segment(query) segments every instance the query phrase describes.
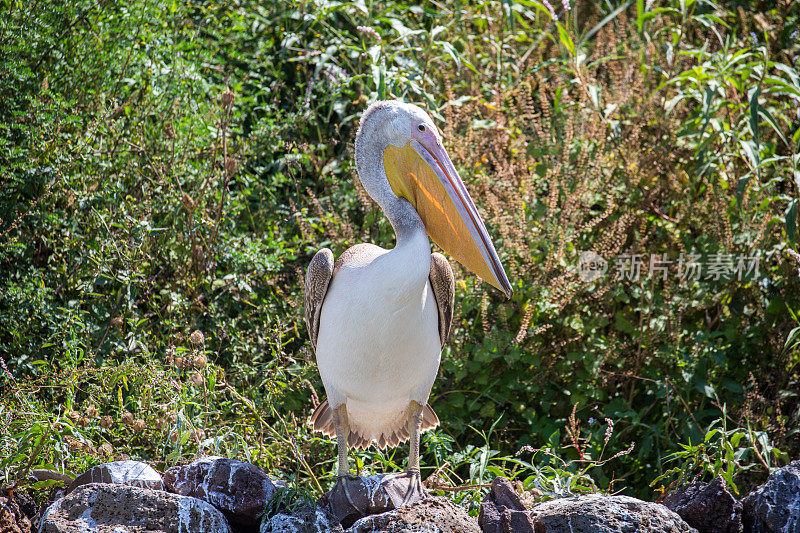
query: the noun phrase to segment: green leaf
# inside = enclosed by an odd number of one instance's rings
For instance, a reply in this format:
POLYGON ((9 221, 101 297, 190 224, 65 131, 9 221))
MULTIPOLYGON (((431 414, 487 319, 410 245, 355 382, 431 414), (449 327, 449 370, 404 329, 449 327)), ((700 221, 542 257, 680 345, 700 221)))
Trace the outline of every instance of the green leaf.
POLYGON ((618 311, 615 315, 615 326, 617 330, 627 334, 632 335, 636 332, 633 324, 625 318, 623 311, 618 311))
POLYGON ((797 227, 798 199, 794 198, 789 204, 785 213, 785 225, 787 237, 793 245, 796 239, 797 227))
POLYGON ((58 484, 63 484, 64 482, 60 480, 49 479, 47 480, 39 481, 32 484, 31 488, 35 490, 43 490, 51 487, 58 484))
POLYGON ((788 144, 786 139, 783 134, 774 118, 766 108, 759 106, 758 113, 776 133, 781 139, 784 143, 788 144))
POLYGON ((442 40, 441 44, 444 49, 448 54, 455 62, 457 68, 460 68, 461 61, 458 52, 454 46, 448 42, 442 40))
POLYGON ((566 27, 559 22, 556 22, 558 30, 561 43, 566 47, 572 57, 575 55, 575 45, 566 28, 566 27))
POLYGON ((759 106, 758 99, 761 93, 761 89, 760 86, 756 86, 748 91, 748 96, 750 112, 750 117, 749 124, 757 148, 759 146, 758 125, 758 110, 759 106))
POLYGON ((793 330, 788 335, 784 346, 784 350, 788 349, 790 345, 793 345, 795 340, 800 334, 800 326, 793 328, 793 330))
POLYGON ((640 35, 643 31, 644 21, 644 13, 645 15, 644 6, 644 0, 636 0, 637 14, 637 30, 640 35))
POLYGON ((755 141, 745 140, 740 140, 739 143, 742 149, 749 160, 754 170, 758 173, 758 169, 760 165, 760 151, 758 146, 755 141))
POLYGON ((379 67, 379 77, 377 90, 378 94, 378 100, 386 100, 386 89, 385 70, 385 66, 382 61, 379 67))

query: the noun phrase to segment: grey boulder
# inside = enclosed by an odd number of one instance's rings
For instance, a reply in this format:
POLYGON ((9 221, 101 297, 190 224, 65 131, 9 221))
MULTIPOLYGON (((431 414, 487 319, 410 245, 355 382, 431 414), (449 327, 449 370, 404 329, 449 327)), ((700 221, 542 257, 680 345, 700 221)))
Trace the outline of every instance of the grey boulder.
POLYGON ((85 484, 50 505, 45 512, 39 528, 40 533, 228 533, 230 529, 222 514, 210 504, 198 499, 155 490, 117 484, 85 484))
POLYGON ((72 481, 66 491, 66 495, 82 485, 93 483, 116 483, 158 490, 165 490, 161 475, 145 462, 126 460, 106 463, 94 466, 72 481))
POLYGON ((743 501, 743 511, 745 530, 754 533, 797 533, 800 529, 800 461, 795 461, 786 466, 771 473, 766 482, 750 493, 743 501))
POLYGON ((606 496, 594 494, 553 500, 536 504, 529 510, 536 532, 543 531, 550 533, 695 533, 695 529, 691 527, 678 515, 662 505, 648 502, 625 496, 606 496))
POLYGON ((211 456, 199 459, 187 465, 169 468, 164 475, 164 481, 168 488, 176 493, 201 499, 213 505, 222 511, 234 527, 257 528, 267 504, 273 497, 276 487, 265 472, 255 465, 232 459, 211 456))
POLYGON ((347 533, 374 533, 415 532, 438 533, 481 533, 476 519, 472 517, 463 509, 455 505, 445 498, 437 497, 428 497, 409 506, 382 513, 361 518, 353 524, 347 533))

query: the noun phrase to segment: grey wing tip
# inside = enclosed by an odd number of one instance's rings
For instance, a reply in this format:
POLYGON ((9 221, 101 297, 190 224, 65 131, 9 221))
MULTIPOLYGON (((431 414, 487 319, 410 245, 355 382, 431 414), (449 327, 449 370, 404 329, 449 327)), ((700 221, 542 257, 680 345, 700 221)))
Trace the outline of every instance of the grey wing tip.
POLYGON ((452 321, 452 316, 454 304, 455 286, 455 280, 451 266, 445 256, 437 252, 431 253, 431 262, 429 280, 437 307, 439 318, 439 329, 441 345, 443 348, 449 340, 452 321))
POLYGON ((319 322, 319 314, 333 273, 335 261, 332 251, 326 247, 318 251, 311 260, 306 272, 305 281, 305 295, 304 299, 305 305, 305 318, 310 340, 315 351, 319 322))
POLYGON ((329 248, 322 248, 314 255, 307 270, 306 278, 307 282, 312 272, 320 268, 331 273, 334 267, 334 256, 332 252, 329 248))
POLYGON ((314 431, 320 432, 327 436, 334 437, 336 436, 336 432, 333 423, 332 411, 327 400, 324 400, 315 410, 310 419, 314 431))
POLYGON ((430 405, 431 404, 426 404, 423 410, 422 417, 422 430, 434 429, 439 426, 439 421, 438 417, 430 405))

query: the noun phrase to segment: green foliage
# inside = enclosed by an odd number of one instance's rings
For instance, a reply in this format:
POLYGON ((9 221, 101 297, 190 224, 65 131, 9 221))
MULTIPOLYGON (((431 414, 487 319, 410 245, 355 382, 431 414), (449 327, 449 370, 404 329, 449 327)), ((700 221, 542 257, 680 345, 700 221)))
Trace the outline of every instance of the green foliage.
MULTIPOLYGON (((647 497, 652 482, 722 475, 733 488, 756 479, 798 452, 799 401, 797 216, 800 182, 800 84, 797 3, 766 8, 753 2, 684 1, 575 3, 569 12, 535 0, 448 5, 325 1, 55 2, 5 1, 0 34, 0 359, 0 459, 5 484, 37 467, 75 473, 105 459, 131 456, 167 466, 205 452, 244 458, 317 495, 333 478, 333 442, 313 435, 305 423, 322 391, 303 323, 302 273, 314 251, 328 245, 338 254, 359 241, 392 247, 392 229, 355 180, 350 150, 359 115, 375 98, 399 97, 425 105, 440 124, 450 153, 483 214, 516 292, 509 302, 457 265, 456 319, 431 401, 444 424, 424 437, 422 465, 442 492, 474 505, 494 475, 513 476, 538 498, 616 489, 647 497), (706 262, 726 254, 759 257, 759 270, 748 277, 681 279, 677 262, 691 253, 706 262), (590 249, 610 261, 607 275, 587 282, 578 271, 580 252, 590 249), (640 279, 614 279, 620 254, 644 254, 640 279), (651 272, 648 257, 671 260, 667 276, 651 272)), ((358 471, 374 473, 402 468, 405 451, 372 449, 354 454, 358 471)))
POLYGON ((675 477, 668 487, 679 486, 692 480, 704 477, 721 478, 737 495, 741 493, 735 482, 736 477, 757 465, 762 465, 770 472, 778 462, 786 459, 786 454, 771 445, 766 432, 755 432, 750 429, 738 428, 727 430, 725 415, 722 419, 713 422, 707 431, 702 442, 697 444, 681 444, 682 450, 674 452, 667 460, 671 462, 680 462, 679 466, 666 471, 651 482, 652 487, 666 479, 675 477), (755 456, 757 461, 753 459, 750 455, 755 456))
POLYGON ((292 513, 304 507, 314 508, 316 504, 316 500, 311 492, 301 489, 289 487, 278 487, 272 499, 268 502, 264 517, 265 520, 281 512, 285 512, 292 513))

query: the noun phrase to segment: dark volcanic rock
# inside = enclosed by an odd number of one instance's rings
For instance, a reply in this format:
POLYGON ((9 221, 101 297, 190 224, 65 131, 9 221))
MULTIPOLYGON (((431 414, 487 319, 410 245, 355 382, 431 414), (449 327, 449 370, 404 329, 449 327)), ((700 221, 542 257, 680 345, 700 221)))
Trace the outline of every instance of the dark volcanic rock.
POLYGON ((523 533, 534 532, 534 524, 529 512, 525 510, 524 505, 508 479, 501 477, 497 477, 492 482, 490 490, 481 505, 478 521, 483 533, 503 533, 509 531, 523 533))
POLYGON ((341 533, 343 530, 336 520, 322 509, 318 507, 304 507, 290 512, 286 511, 275 515, 263 521, 260 529, 260 533, 320 533, 337 532, 341 533))
POLYGON ((625 496, 586 495, 578 497, 563 498, 536 504, 530 510, 536 532, 557 533, 629 533, 688 533, 697 531, 684 522, 682 518, 662 505, 643 501, 625 496))
POLYGON ((30 533, 32 529, 31 519, 24 513, 16 498, 11 496, 0 496, 0 532, 7 533, 30 533))
POLYGON ((484 533, 501 533, 505 530, 504 516, 498 507, 491 502, 487 502, 486 497, 481 505, 478 520, 479 526, 484 533))
POLYGON ((754 490, 743 501, 743 514, 745 531, 756 533, 795 533, 800 531, 800 461, 795 461, 787 466, 775 471, 770 475, 765 483, 754 490))
POLYGON ((255 465, 232 459, 216 457, 205 457, 188 465, 172 467, 165 472, 164 481, 169 489, 181 495, 195 497, 208 502, 224 512, 232 525, 248 528, 256 528, 267 504, 273 496, 276 488, 266 473, 255 465))
POLYGON ((743 532, 742 517, 742 505, 727 489, 726 485, 720 478, 716 478, 710 483, 701 482, 693 483, 680 487, 668 493, 663 500, 664 505, 677 513, 690 525, 695 528, 701 533, 739 533, 743 532))
POLYGON ((352 477, 344 478, 319 500, 319 505, 334 517, 334 524, 338 520, 348 533, 367 533, 423 531, 441 533, 480 533, 477 521, 463 509, 442 498, 430 496, 407 506, 403 507, 402 502, 409 486, 410 478, 402 475, 383 474, 364 477, 352 477))
POLYGON ((434 533, 477 533, 481 532, 476 520, 463 509, 455 505, 445 498, 437 497, 429 497, 409 506, 383 513, 365 517, 355 522, 347 532, 352 533, 427 532, 434 533))
POLYGON ((230 533, 229 527, 220 511, 205 501, 160 491, 119 484, 87 484, 79 487, 74 491, 53 503, 45 512, 40 528, 40 533, 83 533, 93 531, 105 533, 230 533))
POLYGON ((518 511, 524 511, 525 507, 518 493, 517 494, 509 480, 503 477, 497 477, 492 481, 489 496, 496 505, 501 506, 518 511))
POLYGON ((67 489, 66 495, 82 485, 93 483, 116 483, 158 490, 165 490, 161 475, 146 463, 128 460, 126 461, 117 461, 98 465, 88 470, 71 482, 67 489))

